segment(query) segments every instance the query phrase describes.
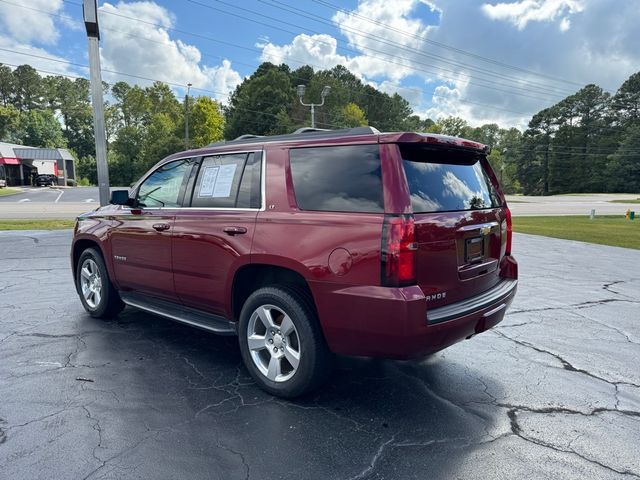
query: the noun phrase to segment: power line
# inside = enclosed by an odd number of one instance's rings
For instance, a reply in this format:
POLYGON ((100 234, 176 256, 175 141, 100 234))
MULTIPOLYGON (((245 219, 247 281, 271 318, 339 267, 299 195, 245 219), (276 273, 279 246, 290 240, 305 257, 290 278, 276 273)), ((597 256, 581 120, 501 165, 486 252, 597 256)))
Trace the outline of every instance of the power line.
MULTIPOLYGON (((601 148, 599 147, 590 147, 587 153, 566 151, 555 151, 562 148, 583 148, 581 147, 549 144, 549 153, 553 153, 562 155, 589 156, 606 156, 614 154, 625 157, 635 157, 640 156, 640 151, 632 149, 618 148, 611 151, 593 152, 593 148, 601 148)), ((89 80, 85 77, 64 73, 47 70, 34 68, 34 70, 40 73, 44 73, 54 75, 59 75, 71 78, 89 80)), ((507 149, 510 151, 521 152, 532 151, 535 153, 536 147, 539 151, 540 144, 536 144, 530 147, 521 145, 507 149)), ((244 119, 246 123, 258 125, 263 125, 262 121, 258 119, 244 119)), ((273 126, 285 128, 290 126, 279 123, 277 123, 273 126)), ((18 64, 3 63, 14 68, 20 66, 18 64)), ((271 114, 265 112, 256 112, 270 116, 278 116, 271 114)), ((247 109, 239 108, 241 110, 256 113, 255 111, 247 109)), ((87 67, 78 63, 77 66, 86 68, 87 67)), ((322 123, 325 125, 336 127, 337 126, 322 123)))
MULTIPOLYGON (((259 49, 251 48, 216 39, 208 36, 163 25, 135 18, 125 15, 113 12, 109 12, 102 10, 99 14, 105 14, 122 18, 132 21, 149 25, 167 30, 202 39, 236 47, 251 51, 263 52, 259 49)), ((293 32, 264 22, 244 17, 243 16, 210 6, 208 8, 239 18, 243 20, 249 21, 282 31, 297 36, 297 32, 293 32)), ((506 93, 532 98, 541 101, 549 101, 542 98, 508 90, 498 89, 491 85, 487 85, 474 82, 474 85, 506 93)), ((413 68, 413 66, 387 60, 381 59, 384 62, 406 67, 413 68)), ((0 1, 20 7, 27 8, 38 11, 39 10, 9 2, 5 0, 0 1)), ((309 64, 310 62, 293 59, 289 59, 303 65, 309 64)), ((79 6, 79 4, 70 0, 63 0, 64 2, 79 6)), ((361 53, 351 49, 345 49, 358 54, 361 53)), ((419 71, 430 73, 429 71, 417 69, 419 71)), ((413 90, 422 91, 419 88, 413 90)), ((434 73, 441 73, 438 70, 434 73)), ((52 13, 42 11, 42 13, 52 13)), ((53 14, 55 17, 60 15, 53 14)))
MULTIPOLYGON (((538 93, 558 96, 563 94, 566 95, 567 91, 561 92, 556 91, 557 87, 552 87, 529 80, 511 77, 506 77, 502 74, 494 71, 448 59, 440 55, 427 53, 415 48, 393 41, 374 36, 365 31, 351 27, 341 25, 340 29, 348 32, 355 33, 356 36, 369 39, 419 55, 426 58, 430 58, 453 66, 466 68, 495 77, 502 79, 512 80, 524 84, 528 84, 528 88, 538 89, 538 93)), ((257 0, 276 8, 287 11, 325 25, 334 26, 333 22, 323 17, 292 6, 284 2, 277 0, 257 0)), ((222 3, 226 5, 234 6, 228 3, 218 0, 213 0, 218 3, 222 3)), ((394 29, 401 33, 405 33, 402 30, 394 29)), ((193 3, 196 0, 187 0, 193 3)))
MULTIPOLYGON (((152 25, 162 28, 173 30, 187 34, 201 37, 211 41, 224 43, 249 50, 254 50, 260 52, 260 50, 252 49, 227 42, 222 42, 213 38, 174 29, 150 22, 147 22, 124 15, 117 14, 112 12, 101 12, 106 14, 119 16, 129 20, 152 25)), ((477 105, 496 110, 500 110, 523 115, 529 116, 530 113, 517 111, 465 99, 453 99, 455 101, 477 105)), ((51 15, 67 19, 68 20, 77 21, 71 17, 64 16, 12 3, 5 0, 0 0, 5 3, 51 15)), ((151 81, 155 81, 146 77, 119 72, 115 72, 107 71, 110 73, 119 74, 151 81)), ((121 32, 126 35, 142 38, 155 43, 169 44, 165 42, 159 42, 137 35, 121 32)), ((228 93, 224 92, 219 92, 211 90, 198 88, 198 90, 206 91, 219 95, 224 95, 228 93)), ((165 83, 184 88, 184 85, 178 83, 165 81, 165 83)), ((436 97, 449 98, 447 95, 439 95, 433 91, 432 96, 436 97)), ((67 0, 63 1, 79 6, 80 4, 67 0)), ((408 90, 416 90, 424 93, 424 91, 419 89, 405 88, 408 90)), ((51 61, 57 61, 53 58, 41 57, 51 61)), ((24 54, 26 53, 14 51, 14 53, 19 53, 24 54)), ((71 61, 67 63, 73 64, 71 61)), ((299 62, 305 64, 307 62, 299 62)))
MULTIPOLYGON (((127 19, 128 20, 162 28, 180 33, 197 37, 214 42, 223 44, 251 51, 255 51, 261 54, 261 50, 247 47, 201 35, 173 28, 158 24, 111 12, 101 12, 102 13, 127 19)), ((530 116, 531 112, 523 112, 474 101, 462 98, 456 98, 455 101, 480 106, 487 108, 526 116, 530 116)), ((79 22, 72 17, 57 14, 13 3, 6 0, 0 0, 1 2, 42 13, 74 22, 79 22)), ((144 39, 155 43, 170 44, 166 42, 157 42, 146 37, 103 27, 103 30, 119 32, 132 37, 144 39)), ((301 60, 289 59, 301 65, 309 65, 322 71, 322 67, 301 60)), ((427 92, 421 89, 410 87, 401 87, 401 89, 418 92, 422 94, 427 92)), ((434 97, 449 99, 448 95, 443 95, 439 94, 434 91, 429 94, 434 97)), ((81 5, 69 0, 62 0, 73 5, 81 5)), ((234 63, 247 65, 255 68, 255 66, 240 62, 234 63)), ((364 92, 361 94, 370 97, 372 96, 364 92)), ((213 56, 217 58, 223 58, 225 57, 213 56)), ((184 87, 184 85, 179 86, 184 87)))
POLYGON ((440 42, 430 39, 426 37, 410 33, 381 22, 345 9, 339 6, 324 0, 311 0, 316 3, 325 7, 339 11, 347 15, 362 19, 369 22, 409 37, 417 39, 429 44, 467 56, 478 59, 482 61, 513 70, 534 75, 556 81, 581 87, 585 84, 537 72, 513 65, 468 51, 440 42))
MULTIPOLYGON (((492 79, 486 79, 480 78, 479 80, 492 82, 491 85, 480 83, 471 76, 458 71, 434 66, 429 64, 400 56, 392 57, 386 52, 363 46, 354 43, 355 46, 367 50, 387 56, 404 60, 408 60, 410 64, 402 63, 394 61, 389 58, 383 58, 365 52, 365 56, 375 59, 380 60, 385 63, 412 69, 420 72, 440 75, 444 79, 454 83, 458 79, 442 75, 442 71, 450 72, 456 75, 468 78, 470 83, 476 86, 514 95, 517 95, 543 101, 550 101, 541 98, 516 91, 498 88, 494 85, 506 86, 510 86, 519 90, 528 91, 521 87, 508 85, 496 81, 492 79), (425 66, 431 69, 421 68, 416 68, 416 64, 425 66)), ((263 21, 250 18, 194 0, 187 0, 187 1, 224 14, 238 18, 242 20, 254 23, 297 36, 299 32, 292 31, 287 29, 272 25, 263 21)), ((274 18, 242 7, 238 7, 219 0, 214 0, 240 10, 252 13, 258 15, 262 18, 268 18, 281 23, 303 29, 314 34, 323 34, 320 32, 316 31, 274 18)), ((362 56, 362 52, 346 47, 338 47, 342 50, 357 54, 362 56)), ((562 96, 559 94, 551 94, 540 92, 533 92, 538 94, 558 98, 562 96)), ((316 42, 333 47, 333 44, 315 38, 316 42)), ((493 76, 502 77, 494 74, 493 76)))

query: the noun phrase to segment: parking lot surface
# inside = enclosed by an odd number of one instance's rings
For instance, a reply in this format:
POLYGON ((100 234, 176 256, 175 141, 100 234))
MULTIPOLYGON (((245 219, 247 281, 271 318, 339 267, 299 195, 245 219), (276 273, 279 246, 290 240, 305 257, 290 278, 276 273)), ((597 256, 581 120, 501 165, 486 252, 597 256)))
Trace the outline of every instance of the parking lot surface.
POLYGON ((67 255, 72 233, 62 232, 0 232, 0 477, 10 479, 186 478, 191 479, 366 479, 533 478, 592 479, 640 478, 640 251, 516 234, 513 247, 521 266, 519 293, 505 321, 496 328, 417 363, 340 357, 331 381, 313 396, 291 402, 273 398, 256 387, 242 366, 235 339, 215 336, 127 308, 115 321, 94 320, 85 314, 73 288, 67 255))

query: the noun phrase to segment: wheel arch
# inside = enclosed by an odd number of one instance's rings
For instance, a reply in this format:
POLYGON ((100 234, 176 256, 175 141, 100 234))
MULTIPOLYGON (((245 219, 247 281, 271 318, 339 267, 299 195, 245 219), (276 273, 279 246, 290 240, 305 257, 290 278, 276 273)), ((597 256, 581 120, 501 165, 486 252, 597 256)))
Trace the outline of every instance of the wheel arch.
POLYGON ((99 251, 102 256, 110 278, 113 278, 113 276, 109 259, 106 255, 99 241, 93 238, 87 237, 83 237, 75 240, 72 247, 72 271, 74 282, 77 289, 77 266, 82 252, 89 248, 94 248, 99 251))
POLYGON ((309 297, 312 303, 313 308, 317 311, 314 298, 309 284, 305 278, 300 272, 288 267, 266 263, 252 263, 241 266, 236 272, 233 279, 231 290, 231 311, 233 318, 238 321, 242 307, 249 296, 258 289, 265 286, 282 285, 294 285, 302 289, 309 297))

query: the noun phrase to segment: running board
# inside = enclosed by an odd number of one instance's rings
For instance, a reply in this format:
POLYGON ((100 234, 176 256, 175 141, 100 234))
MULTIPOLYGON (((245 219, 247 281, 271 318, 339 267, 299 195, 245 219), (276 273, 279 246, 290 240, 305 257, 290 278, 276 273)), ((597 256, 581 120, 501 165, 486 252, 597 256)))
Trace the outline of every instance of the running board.
POLYGON ((230 322, 226 318, 181 305, 140 294, 129 292, 119 292, 123 302, 127 305, 169 319, 194 327, 209 331, 221 335, 237 335, 235 322, 230 322))

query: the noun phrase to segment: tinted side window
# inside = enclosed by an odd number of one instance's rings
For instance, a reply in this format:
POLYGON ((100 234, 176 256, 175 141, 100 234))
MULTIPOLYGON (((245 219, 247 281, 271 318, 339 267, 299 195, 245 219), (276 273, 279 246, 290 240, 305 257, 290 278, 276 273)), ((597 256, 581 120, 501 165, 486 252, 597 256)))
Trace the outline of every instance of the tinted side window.
POLYGON ((191 205, 193 207, 202 207, 235 208, 240 182, 247 157, 247 153, 236 154, 220 155, 205 157, 203 160, 197 177, 191 205))
POLYGON ((152 173, 139 187, 137 195, 137 204, 142 207, 180 207, 182 202, 182 198, 184 191, 184 183, 186 175, 190 170, 192 163, 192 159, 184 159, 165 164, 152 173))
POLYGON ((381 165, 378 145, 356 145, 346 146, 290 149, 290 163, 296 199, 299 208, 303 210, 311 210, 378 213, 384 211, 383 193, 381 175, 381 165))
POLYGON ((261 208, 261 152, 257 152, 249 154, 241 180, 238 194, 236 208, 261 208))
POLYGON ((499 200, 491 183, 481 164, 479 156, 463 152, 430 150, 401 145, 400 149, 411 197, 411 202, 414 213, 471 210, 499 207, 499 200))

